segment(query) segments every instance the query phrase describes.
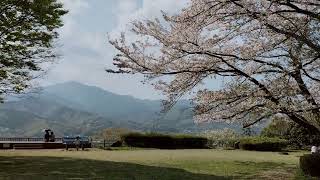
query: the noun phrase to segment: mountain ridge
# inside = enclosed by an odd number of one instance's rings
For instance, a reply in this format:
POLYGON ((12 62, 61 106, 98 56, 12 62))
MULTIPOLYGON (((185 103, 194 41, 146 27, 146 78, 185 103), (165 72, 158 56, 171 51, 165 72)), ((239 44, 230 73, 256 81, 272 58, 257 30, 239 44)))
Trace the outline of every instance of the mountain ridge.
MULTIPOLYGON (((127 95, 119 95, 94 86, 90 86, 75 82, 66 82, 55 85, 44 87, 40 93, 31 95, 25 98, 14 101, 7 102, 0 107, 0 123, 0 133, 11 135, 17 133, 31 135, 37 135, 41 134, 40 129, 26 128, 18 125, 24 113, 28 117, 27 121, 31 127, 51 128, 56 129, 59 135, 74 134, 92 134, 107 127, 120 127, 142 131, 148 131, 171 132, 175 133, 196 132, 209 129, 219 129, 229 126, 224 123, 211 123, 200 126, 194 123, 193 118, 194 113, 192 109, 189 101, 180 101, 166 114, 160 114, 161 108, 161 100, 143 100, 127 95), (16 126, 7 127, 5 122, 9 121, 14 125, 16 121, 16 126), (19 116, 7 115, 11 111, 15 111, 19 116)), ((239 128, 233 125, 229 128, 239 128)))

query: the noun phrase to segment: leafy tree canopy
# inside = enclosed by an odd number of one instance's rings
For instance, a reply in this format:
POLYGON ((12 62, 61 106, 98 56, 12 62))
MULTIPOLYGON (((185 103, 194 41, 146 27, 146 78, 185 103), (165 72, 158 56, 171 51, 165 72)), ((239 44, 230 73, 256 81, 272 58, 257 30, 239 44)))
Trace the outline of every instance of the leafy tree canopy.
POLYGON ((30 80, 34 78, 35 72, 39 72, 41 70, 40 65, 43 62, 51 60, 57 55, 52 51, 54 39, 58 37, 57 29, 63 25, 61 17, 67 12, 57 0, 1 0, 0 3, 0 94, 1 96, 7 93, 18 93, 28 87, 30 80))
POLYGON ((277 117, 272 120, 272 122, 266 127, 265 127, 261 133, 261 136, 276 138, 274 137, 285 139, 289 142, 290 145, 299 149, 314 145, 320 145, 320 133, 315 133, 311 132, 306 128, 302 127, 298 124, 291 121, 283 117, 277 117))

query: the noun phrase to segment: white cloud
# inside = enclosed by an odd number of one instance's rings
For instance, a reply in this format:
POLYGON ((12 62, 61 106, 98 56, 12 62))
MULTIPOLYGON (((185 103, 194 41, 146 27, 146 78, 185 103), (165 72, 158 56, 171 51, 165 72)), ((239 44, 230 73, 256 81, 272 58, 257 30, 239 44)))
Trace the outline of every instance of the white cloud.
POLYGON ((67 11, 68 9, 68 14, 63 17, 64 25, 61 29, 60 31, 60 35, 62 38, 70 36, 75 31, 75 27, 77 27, 76 20, 78 15, 84 12, 89 6, 88 2, 85 0, 58 0, 64 4, 64 7, 67 11))
POLYGON ((129 7, 134 7, 136 6, 138 2, 134 0, 124 0, 120 2, 118 6, 119 12, 118 14, 117 12, 118 26, 111 32, 113 35, 118 34, 122 31, 127 31, 130 26, 128 26, 132 21, 137 20, 160 18, 161 18, 162 14, 161 11, 163 11, 169 14, 175 14, 182 10, 187 4, 188 4, 189 0, 144 0, 142 1, 142 5, 140 8, 136 8, 134 11, 129 7))
POLYGON ((64 22, 65 26, 60 30, 60 39, 59 44, 63 44, 61 50, 62 58, 59 63, 53 66, 48 75, 42 82, 47 85, 67 81, 78 81, 86 84, 98 86, 104 89, 111 91, 115 93, 132 95, 136 97, 153 99, 163 97, 158 93, 149 85, 143 85, 139 82, 144 79, 140 76, 124 76, 108 74, 104 71, 106 67, 112 67, 112 59, 116 52, 114 48, 107 43, 107 33, 114 35, 127 28, 129 23, 136 19, 142 19, 160 17, 162 10, 171 14, 175 14, 187 4, 188 0, 96 0, 60 0, 70 12, 64 18, 64 22))
POLYGON ((88 1, 84 0, 58 0, 64 4, 64 8, 68 10, 69 10, 68 16, 72 16, 77 14, 82 13, 83 10, 89 7, 88 1))
POLYGON ((138 5, 138 1, 134 0, 123 0, 119 1, 116 9, 117 9, 118 14, 120 14, 124 13, 129 14, 133 12, 137 9, 139 8, 138 5))

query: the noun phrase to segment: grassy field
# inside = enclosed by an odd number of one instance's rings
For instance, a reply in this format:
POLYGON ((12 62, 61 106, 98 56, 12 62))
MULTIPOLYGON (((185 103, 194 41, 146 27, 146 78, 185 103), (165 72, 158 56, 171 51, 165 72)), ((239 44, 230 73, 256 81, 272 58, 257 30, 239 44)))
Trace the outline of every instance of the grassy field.
POLYGON ((188 179, 252 179, 294 179, 297 171, 298 163, 298 157, 304 153, 300 152, 293 152, 288 155, 284 155, 274 152, 263 152, 212 150, 133 150, 111 151, 98 150, 82 151, 46 150, 14 150, 10 151, 0 151, 0 179, 82 179, 144 179, 148 180, 157 179, 179 179, 183 180, 188 179))

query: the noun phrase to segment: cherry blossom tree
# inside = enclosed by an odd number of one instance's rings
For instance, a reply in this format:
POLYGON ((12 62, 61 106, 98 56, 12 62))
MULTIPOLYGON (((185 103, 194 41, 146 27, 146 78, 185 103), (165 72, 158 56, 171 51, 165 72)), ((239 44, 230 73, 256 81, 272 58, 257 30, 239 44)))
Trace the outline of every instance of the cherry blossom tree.
POLYGON ((128 41, 124 32, 119 39, 110 39, 110 43, 120 52, 115 56, 114 63, 117 69, 107 71, 113 73, 139 73, 144 74, 147 80, 159 79, 154 87, 163 91, 167 98, 166 108, 172 106, 181 96, 191 91, 206 79, 222 77, 225 81, 223 86, 220 90, 208 89, 199 90, 193 99, 195 103, 196 118, 197 122, 212 121, 218 121, 241 122, 244 127, 249 127, 263 120, 276 116, 284 116, 313 132, 320 131, 320 85, 320 2, 315 0, 191 0, 188 6, 176 15, 170 15, 163 13, 163 19, 153 19, 136 21, 132 23, 132 32, 137 36, 128 41), (164 76, 171 76, 174 78, 160 78, 164 76))

